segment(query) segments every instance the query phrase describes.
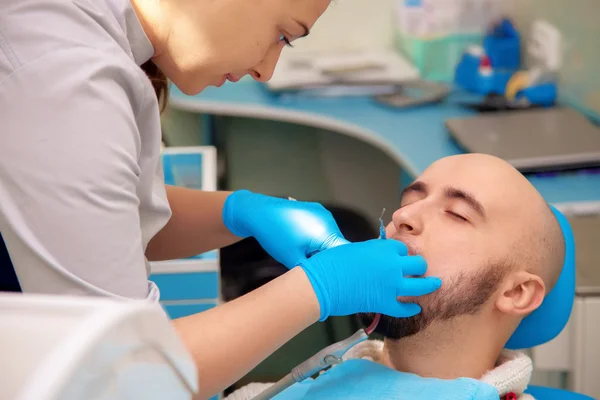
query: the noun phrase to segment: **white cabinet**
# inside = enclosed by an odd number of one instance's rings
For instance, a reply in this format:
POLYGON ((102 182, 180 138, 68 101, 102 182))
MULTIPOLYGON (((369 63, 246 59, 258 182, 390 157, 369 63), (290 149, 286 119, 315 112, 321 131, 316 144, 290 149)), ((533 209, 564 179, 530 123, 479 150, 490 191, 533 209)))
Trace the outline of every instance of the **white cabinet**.
MULTIPOLYGON (((561 334, 551 342, 532 349, 532 356, 536 371, 549 373, 558 371, 568 373, 569 380, 567 389, 600 399, 600 297, 586 296, 576 298, 572 315, 569 322, 561 334)), ((550 382, 557 386, 562 382, 550 382)))
POLYGON ((576 305, 575 314, 572 318, 574 323, 572 332, 573 350, 571 370, 571 378, 572 389, 578 392, 586 394, 594 398, 600 399, 600 297, 582 297, 577 299, 576 305))

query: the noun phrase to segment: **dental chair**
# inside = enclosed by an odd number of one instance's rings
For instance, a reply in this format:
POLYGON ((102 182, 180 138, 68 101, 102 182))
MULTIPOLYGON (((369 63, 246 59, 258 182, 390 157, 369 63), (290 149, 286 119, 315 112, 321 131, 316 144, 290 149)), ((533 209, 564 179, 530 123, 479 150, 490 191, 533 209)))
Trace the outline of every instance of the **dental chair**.
MULTIPOLYGON (((566 217, 559 210, 551 207, 561 227, 565 242, 565 260, 562 271, 555 286, 545 298, 541 306, 529 316, 522 321, 508 342, 505 347, 513 350, 530 348, 544 344, 555 338, 563 330, 569 319, 573 306, 575 294, 575 245, 573 233, 566 217)), ((589 396, 563 390, 530 385, 526 391, 538 400, 592 400, 589 396)))

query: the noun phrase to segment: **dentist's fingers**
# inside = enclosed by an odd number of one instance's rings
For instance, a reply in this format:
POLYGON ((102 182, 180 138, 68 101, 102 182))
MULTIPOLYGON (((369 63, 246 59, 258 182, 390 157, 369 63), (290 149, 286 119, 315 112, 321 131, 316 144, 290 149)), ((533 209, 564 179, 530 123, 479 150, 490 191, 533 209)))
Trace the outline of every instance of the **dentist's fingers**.
POLYGON ((407 256, 403 258, 402 263, 402 275, 406 277, 407 276, 420 276, 424 275, 427 269, 427 262, 423 257, 419 255, 413 256, 407 256))
POLYGON ((440 279, 436 277, 428 277, 424 278, 405 278, 403 279, 399 288, 397 291, 397 296, 406 296, 410 297, 426 295, 432 293, 441 287, 442 283, 440 279))
POLYGON ((298 264, 306 259, 311 257, 320 252, 342 245, 351 243, 341 234, 332 234, 326 239, 322 243, 318 250, 313 250, 312 247, 309 247, 307 255, 298 261, 298 264))
POLYGON ((393 240, 382 240, 381 243, 385 243, 386 247, 389 243, 389 245, 394 246, 393 247, 399 255, 403 257, 408 255, 408 250, 407 246, 403 243, 399 241, 393 240))
POLYGON ((350 243, 341 233, 339 234, 332 234, 324 240, 321 246, 320 247, 319 251, 322 251, 331 248, 350 243))

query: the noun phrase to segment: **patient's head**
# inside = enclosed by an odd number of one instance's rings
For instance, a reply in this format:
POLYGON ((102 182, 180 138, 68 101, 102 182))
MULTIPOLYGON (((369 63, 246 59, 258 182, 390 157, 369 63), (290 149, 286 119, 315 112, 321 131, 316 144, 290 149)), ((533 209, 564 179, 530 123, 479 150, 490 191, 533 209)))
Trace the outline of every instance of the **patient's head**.
MULTIPOLYGON (((545 295, 555 284, 563 265, 564 247, 562 232, 550 208, 531 184, 516 170, 501 159, 481 154, 471 154, 444 158, 431 165, 422 175, 403 192, 401 206, 393 215, 392 221, 387 228, 387 238, 405 242, 411 254, 421 254, 428 262, 427 275, 439 276, 443 282, 442 287, 431 295, 400 300, 421 304, 422 312, 415 317, 400 319, 383 316, 376 331, 392 340, 401 339, 418 333, 433 325, 442 326, 460 318, 469 318, 469 324, 492 324, 498 341, 504 345, 516 328, 521 319, 539 307, 545 295)), ((361 317, 366 324, 373 316, 366 314, 361 317)))

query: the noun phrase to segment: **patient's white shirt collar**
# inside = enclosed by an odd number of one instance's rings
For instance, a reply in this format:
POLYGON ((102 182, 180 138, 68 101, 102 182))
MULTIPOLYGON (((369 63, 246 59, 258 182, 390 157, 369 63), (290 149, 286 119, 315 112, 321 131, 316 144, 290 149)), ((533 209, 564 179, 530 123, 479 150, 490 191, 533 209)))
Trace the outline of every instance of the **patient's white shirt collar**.
MULTIPOLYGON (((493 370, 487 372, 480 380, 496 388, 501 398, 511 392, 516 394, 521 400, 533 399, 533 397, 523 393, 530 381, 533 369, 532 360, 525 353, 516 351, 503 350, 496 366, 493 370)), ((382 363, 384 342, 377 340, 368 340, 355 346, 346 353, 343 360, 356 359, 367 359, 378 363, 382 363)))

